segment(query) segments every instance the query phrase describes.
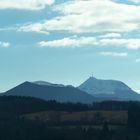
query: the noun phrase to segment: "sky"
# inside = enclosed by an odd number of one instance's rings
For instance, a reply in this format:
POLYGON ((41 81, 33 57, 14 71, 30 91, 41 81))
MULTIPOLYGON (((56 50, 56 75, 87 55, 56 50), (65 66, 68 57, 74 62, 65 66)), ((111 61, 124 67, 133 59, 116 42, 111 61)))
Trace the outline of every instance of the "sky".
POLYGON ((133 89, 140 92, 140 78, 139 74, 140 68, 140 0, 0 0, 0 92, 3 92, 25 81, 36 81, 41 80, 54 83, 78 86, 79 85, 92 75, 97 78, 102 79, 111 79, 123 81, 133 89))

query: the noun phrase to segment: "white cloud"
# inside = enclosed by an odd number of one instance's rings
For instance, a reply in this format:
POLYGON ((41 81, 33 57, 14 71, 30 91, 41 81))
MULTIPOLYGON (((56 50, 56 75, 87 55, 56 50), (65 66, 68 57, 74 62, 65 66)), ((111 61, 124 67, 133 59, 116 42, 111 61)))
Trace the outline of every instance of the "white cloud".
POLYGON ((49 20, 44 20, 40 22, 31 24, 20 28, 24 29, 30 27, 34 26, 32 27, 36 28, 42 32, 57 31, 65 31, 77 33, 94 33, 98 32, 103 33, 115 33, 114 35, 112 34, 112 37, 120 37, 119 33, 129 32, 134 31, 136 31, 140 29, 140 6, 133 5, 129 5, 125 3, 122 3, 114 2, 110 0, 75 0, 71 1, 65 2, 63 4, 59 4, 53 9, 57 12, 62 14, 49 20), (38 27, 39 24, 39 29, 38 27))
POLYGON ((39 10, 44 8, 48 5, 50 5, 54 3, 54 0, 0 0, 0 9, 17 9, 32 10, 39 10))
POLYGON ((140 62, 140 58, 137 58, 136 61, 138 64, 140 62))
POLYGON ((12 45, 8 42, 1 42, 0 40, 0 48, 8 48, 12 45))
POLYGON ((140 47, 140 39, 136 38, 138 39, 132 38, 128 39, 124 39, 120 38, 122 39, 115 38, 113 39, 102 39, 99 41, 102 46, 108 46, 106 45, 111 46, 109 45, 114 46, 122 47, 130 49, 139 49, 140 47))
POLYGON ((35 24, 27 24, 20 27, 16 29, 17 31, 22 32, 35 32, 44 34, 48 35, 49 33, 50 32, 46 31, 42 28, 42 24, 41 23, 37 23, 35 24))
POLYGON ((20 27, 19 27, 18 31, 30 32, 31 31, 47 34, 51 31, 63 31, 75 33, 104 33, 108 33, 103 37, 106 38, 117 38, 121 37, 121 33, 130 33, 133 31, 138 31, 140 28, 140 6, 133 5, 129 5, 125 3, 120 3, 109 0, 75 0, 71 1, 65 2, 62 4, 58 4, 54 9, 58 14, 59 16, 57 16, 53 18, 48 20, 44 20, 40 21, 40 22, 27 24, 20 27), (60 12, 62 14, 60 15, 59 14, 60 12))
MULTIPOLYGON (((51 19, 45 20, 35 23, 31 23, 25 24, 16 28, 17 31, 22 32, 34 32, 46 34, 48 35, 50 31, 62 31, 71 32, 78 35, 83 35, 83 37, 66 37, 61 39, 55 40, 42 41, 39 43, 40 47, 77 47, 87 45, 109 46, 113 46, 122 47, 130 49, 140 49, 140 39, 131 37, 129 38, 125 38, 124 34, 127 33, 131 36, 131 31, 140 31, 140 6, 133 5, 129 5, 125 3, 121 3, 110 0, 73 0, 54 6, 54 10, 60 15, 51 19), (84 37, 84 33, 97 33, 103 34, 103 35, 84 37), (123 32, 123 37, 122 35, 123 32)), ((50 1, 44 0, 34 0, 30 3, 31 0, 27 0, 27 5, 29 1, 29 3, 34 5, 32 8, 37 6, 40 7, 40 3, 44 8, 45 1, 47 4, 51 4, 55 1, 48 0, 50 1)), ((21 0, 19 3, 25 1, 21 0)), ((16 2, 15 0, 10 3, 16 2)), ((4 0, 2 2, 6 1, 8 0, 4 0)))
POLYGON ((88 46, 107 46, 120 47, 130 49, 139 49, 140 47, 140 39, 136 39, 132 38, 128 39, 118 38, 101 38, 101 39, 97 37, 90 36, 88 37, 83 36, 81 37, 69 37, 55 40, 43 41, 39 42, 39 46, 42 47, 76 47, 85 46, 83 45, 88 46))
POLYGON ((103 35, 99 36, 102 38, 119 38, 123 36, 119 33, 108 33, 103 35))
POLYGON ((124 57, 128 56, 128 53, 124 52, 100 52, 99 54, 104 56, 108 56, 119 57, 124 57))
POLYGON ((110 0, 77 0, 75 1, 71 1, 57 6, 55 10, 60 12, 64 15, 63 16, 59 16, 55 18, 45 22, 45 23, 41 25, 43 26, 49 30, 65 30, 71 32, 81 33, 86 32, 128 32, 132 31, 137 30, 140 28, 140 7, 138 6, 125 4, 114 2, 110 0))
POLYGON ((61 47, 79 47, 85 45, 97 45, 97 41, 95 37, 78 37, 80 38, 74 37, 69 37, 67 38, 60 39, 56 40, 48 41, 43 41, 39 42, 39 46, 42 47, 56 47, 54 48, 61 47))
POLYGON ((34 32, 43 34, 48 35, 49 35, 49 32, 44 30, 43 28, 42 30, 42 25, 39 23, 34 24, 28 23, 27 23, 23 25, 17 25, 12 27, 8 27, 0 28, 0 31, 10 31, 25 32, 34 32))

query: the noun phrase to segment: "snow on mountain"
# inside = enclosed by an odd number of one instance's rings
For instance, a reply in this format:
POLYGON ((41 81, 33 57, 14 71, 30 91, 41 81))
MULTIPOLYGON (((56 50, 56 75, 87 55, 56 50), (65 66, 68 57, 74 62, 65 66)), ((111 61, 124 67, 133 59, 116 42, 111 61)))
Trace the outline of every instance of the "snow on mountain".
POLYGON ((31 82, 38 85, 50 86, 59 87, 64 87, 64 85, 62 84, 55 84, 43 81, 34 81, 36 82, 31 82))

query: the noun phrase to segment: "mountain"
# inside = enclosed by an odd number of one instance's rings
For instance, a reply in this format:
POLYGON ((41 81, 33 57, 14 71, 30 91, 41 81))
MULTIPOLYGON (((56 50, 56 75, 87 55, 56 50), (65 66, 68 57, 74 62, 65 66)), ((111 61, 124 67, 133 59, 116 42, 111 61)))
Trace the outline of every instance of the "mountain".
POLYGON ((111 100, 109 99, 116 100, 140 100, 140 95, 134 91, 124 83, 120 81, 114 80, 105 80, 97 79, 93 77, 91 77, 88 79, 78 87, 81 90, 88 93, 89 94, 95 96, 93 97, 103 98, 107 100, 111 100))
POLYGON ((25 82, 12 89, 8 91, 1 95, 6 95, 6 96, 10 95, 15 96, 27 96, 39 98, 45 100, 55 100, 59 102, 72 102, 77 103, 75 102, 86 103, 91 103, 96 100, 95 99, 94 97, 76 88, 71 86, 67 86, 55 84, 53 84, 46 82, 42 81, 39 81, 35 82, 25 82))

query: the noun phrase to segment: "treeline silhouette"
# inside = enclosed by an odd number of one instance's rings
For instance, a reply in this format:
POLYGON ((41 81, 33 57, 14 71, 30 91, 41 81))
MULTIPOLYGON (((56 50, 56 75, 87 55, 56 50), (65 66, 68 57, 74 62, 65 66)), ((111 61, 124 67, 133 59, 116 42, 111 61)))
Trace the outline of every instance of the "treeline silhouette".
POLYGON ((75 103, 60 103, 53 100, 51 101, 46 101, 36 98, 30 97, 12 96, 0 96, 0 115, 6 114, 4 115, 19 115, 23 114, 28 113, 51 110, 64 111, 68 111, 68 112, 72 111, 76 111, 93 110, 127 110, 130 104, 134 102, 113 101, 95 102, 93 104, 89 104, 75 103))
POLYGON ((38 99, 30 97, 3 96, 1 96, 0 99, 0 140, 78 140, 76 139, 83 140, 140 140, 140 102, 131 102, 115 101, 95 102, 91 105, 83 104, 79 103, 75 104, 71 103, 59 103, 55 101, 45 101, 38 99), (113 111, 124 110, 128 112, 128 122, 125 126, 121 126, 117 125, 114 129, 108 121, 103 122, 100 126, 101 127, 89 125, 83 127, 82 122, 83 124, 85 119, 81 120, 81 125, 76 125, 72 124, 72 127, 70 124, 68 125, 57 126, 53 125, 51 126, 46 122, 37 119, 35 120, 31 120, 20 117, 23 115, 37 112, 48 111, 52 111, 50 110, 57 111, 76 112, 94 110, 98 111, 103 110, 107 111, 108 110, 113 111))

